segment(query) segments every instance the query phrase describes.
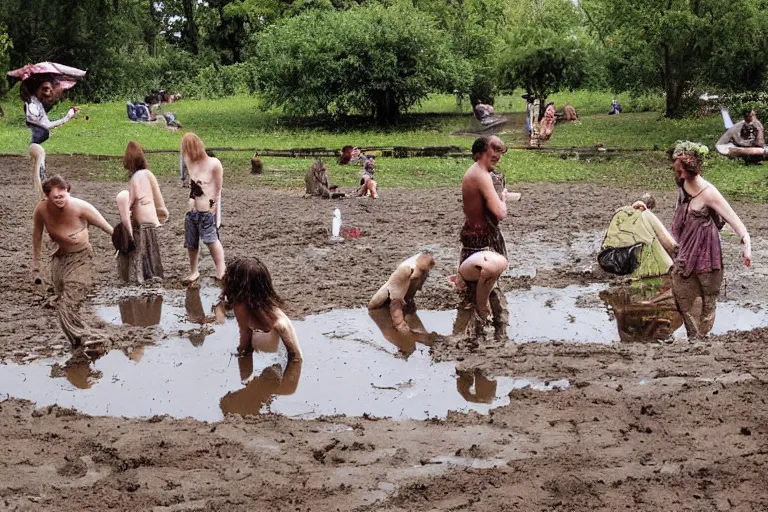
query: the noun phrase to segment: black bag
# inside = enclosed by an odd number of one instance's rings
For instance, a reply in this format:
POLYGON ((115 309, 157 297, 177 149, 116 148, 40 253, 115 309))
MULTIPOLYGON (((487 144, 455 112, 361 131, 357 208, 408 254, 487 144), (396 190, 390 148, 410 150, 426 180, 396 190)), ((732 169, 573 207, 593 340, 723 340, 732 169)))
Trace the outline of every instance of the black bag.
POLYGON ((131 237, 126 229, 125 230, 121 221, 113 229, 112 242, 115 249, 122 254, 128 254, 136 249, 135 240, 131 237))
POLYGON ((644 243, 638 243, 628 247, 616 247, 603 249, 598 256, 598 263, 603 270, 609 273, 619 275, 627 275, 633 273, 640 263, 637 249, 642 248, 644 243))

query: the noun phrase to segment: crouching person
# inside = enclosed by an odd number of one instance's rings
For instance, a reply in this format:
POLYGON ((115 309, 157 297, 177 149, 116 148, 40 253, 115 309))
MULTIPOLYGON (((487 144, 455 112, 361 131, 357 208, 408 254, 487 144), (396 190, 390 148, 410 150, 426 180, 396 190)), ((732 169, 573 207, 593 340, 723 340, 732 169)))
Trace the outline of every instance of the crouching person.
POLYGON ((146 157, 140 145, 133 140, 127 146, 123 163, 124 167, 131 175, 129 189, 119 192, 116 199, 121 221, 116 230, 123 230, 128 237, 118 236, 132 242, 129 247, 118 252, 118 274, 122 281, 141 284, 146 281, 163 278, 163 269, 158 238, 159 227, 169 216, 156 178, 148 168, 146 157))
POLYGON ((305 176, 306 196, 318 196, 326 199, 331 198, 336 198, 345 197, 345 194, 339 192, 338 185, 330 184, 328 172, 322 160, 319 157, 309 168, 305 176))
POLYGON ((423 285, 435 263, 433 256, 428 253, 419 253, 402 262, 392 274, 388 280, 376 293, 367 305, 369 310, 380 308, 388 305, 393 326, 399 331, 410 331, 404 316, 406 311, 415 311, 414 297, 423 285))

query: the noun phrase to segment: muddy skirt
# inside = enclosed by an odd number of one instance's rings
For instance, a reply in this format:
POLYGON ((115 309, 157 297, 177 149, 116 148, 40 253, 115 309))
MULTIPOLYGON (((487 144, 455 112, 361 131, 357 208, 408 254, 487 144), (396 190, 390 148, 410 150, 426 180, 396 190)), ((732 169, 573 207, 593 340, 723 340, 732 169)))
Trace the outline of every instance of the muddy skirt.
POLYGON ((118 272, 120 279, 126 282, 139 284, 154 278, 163 278, 163 270, 158 239, 158 232, 159 228, 150 224, 146 224, 138 227, 134 226, 134 238, 136 245, 136 249, 127 254, 119 253, 118 258, 118 272))

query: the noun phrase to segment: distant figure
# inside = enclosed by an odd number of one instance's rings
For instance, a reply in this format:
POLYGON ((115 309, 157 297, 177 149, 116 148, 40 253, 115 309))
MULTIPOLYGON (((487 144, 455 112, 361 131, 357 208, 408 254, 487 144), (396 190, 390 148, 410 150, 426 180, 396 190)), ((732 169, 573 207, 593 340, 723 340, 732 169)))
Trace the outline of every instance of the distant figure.
POLYGON ((478 103, 473 107, 473 112, 476 119, 482 123, 487 120, 491 118, 494 114, 494 107, 489 104, 478 103))
POLYGON ((73 347, 78 348, 84 345, 87 350, 101 348, 105 338, 91 329, 83 320, 80 314, 80 309, 91 290, 93 266, 92 259, 93 252, 89 239, 88 226, 95 225, 110 236, 114 230, 94 206, 87 202, 70 196, 71 187, 63 177, 56 175, 47 179, 41 186, 46 197, 36 205, 33 215, 32 251, 32 266, 35 282, 39 282, 39 264, 44 228, 59 248, 52 257, 51 266, 51 276, 56 297, 55 306, 61 328, 73 347))
POLYGON ((302 352, 293 325, 281 308, 282 300, 273 287, 271 276, 265 265, 257 258, 239 258, 231 261, 227 266, 224 278, 222 295, 227 307, 232 307, 239 327, 240 335, 238 355, 242 356, 250 354, 253 350, 254 333, 270 333, 280 337, 288 352, 288 358, 297 361, 302 360, 302 352))
POLYGON ((622 111, 622 107, 618 102, 616 99, 613 99, 611 103, 611 107, 608 114, 611 115, 616 115, 621 113, 622 111))
POLYGON ((372 310, 389 305, 390 314, 393 326, 399 331, 409 331, 409 326, 405 323, 404 311, 415 311, 414 298, 423 285, 435 263, 433 256, 429 253, 419 253, 400 263, 388 280, 376 293, 369 302, 368 309, 372 310))
POLYGON ((131 174, 129 190, 124 190, 118 193, 116 200, 121 221, 119 228, 127 232, 129 239, 133 240, 135 247, 131 252, 118 252, 118 274, 123 281, 141 284, 146 281, 163 278, 163 269, 158 234, 159 226, 168 219, 168 213, 156 178, 150 170, 143 150, 137 142, 131 141, 127 146, 122 166, 131 174))
POLYGON ((578 122, 578 117, 575 108, 569 104, 566 104, 563 108, 563 119, 568 122, 578 122))
POLYGON ((338 192, 338 185, 329 184, 329 179, 327 170, 321 159, 317 158, 315 162, 310 167, 305 175, 306 196, 318 196, 324 198, 336 198, 345 197, 345 194, 338 192))
POLYGON ((263 174, 263 165, 262 161, 258 155, 259 154, 254 154, 251 160, 251 174, 263 174))
POLYGON ((723 256, 719 231, 727 222, 741 240, 743 262, 748 268, 751 264, 751 239, 746 227, 719 191, 700 176, 704 152, 696 145, 680 142, 673 153, 675 180, 680 187, 671 232, 679 245, 672 272, 672 288, 678 308, 683 317, 689 339, 706 335, 714 324, 717 300, 723 277, 723 256), (698 299, 702 300, 700 314, 696 314, 694 306, 698 299))
POLYGON ((761 156, 766 154, 765 137, 763 124, 756 117, 754 110, 748 109, 743 112, 743 120, 735 124, 725 131, 716 143, 716 148, 719 153, 725 156, 734 157, 738 157, 761 156))
POLYGON ((363 169, 361 174, 360 185, 358 192, 359 196, 368 196, 368 195, 374 199, 378 199, 377 188, 377 184, 374 177, 375 171, 375 155, 366 155, 363 165, 363 169))
POLYGON ((553 133, 556 120, 554 103, 551 102, 546 105, 544 114, 539 121, 539 140, 549 140, 553 133))
POLYGON ((352 153, 355 148, 350 145, 345 145, 342 149, 342 154, 339 161, 339 165, 345 165, 349 164, 352 158, 352 153))
POLYGON ((603 242, 598 260, 604 271, 619 275, 630 275, 635 278, 657 277, 668 273, 673 263, 672 257, 677 249, 677 243, 661 222, 651 211, 657 203, 651 194, 647 193, 631 206, 625 206, 617 209, 611 221, 603 242))

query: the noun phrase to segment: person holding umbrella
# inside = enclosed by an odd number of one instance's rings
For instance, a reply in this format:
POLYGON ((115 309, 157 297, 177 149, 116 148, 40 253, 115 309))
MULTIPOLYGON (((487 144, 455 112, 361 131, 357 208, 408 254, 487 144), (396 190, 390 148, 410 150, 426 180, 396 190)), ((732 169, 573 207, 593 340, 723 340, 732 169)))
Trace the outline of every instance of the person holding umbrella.
POLYGON ((72 107, 62 119, 51 121, 47 114, 55 104, 59 102, 64 91, 69 89, 75 85, 77 81, 85 75, 85 71, 55 63, 44 62, 37 64, 30 64, 16 70, 8 72, 8 76, 21 80, 20 95, 24 103, 26 122, 32 133, 31 142, 28 152, 33 162, 33 177, 36 188, 42 200, 45 196, 42 187, 42 182, 46 180, 45 167, 45 151, 41 145, 50 137, 50 130, 64 124, 74 118, 78 111, 78 107, 72 107))

